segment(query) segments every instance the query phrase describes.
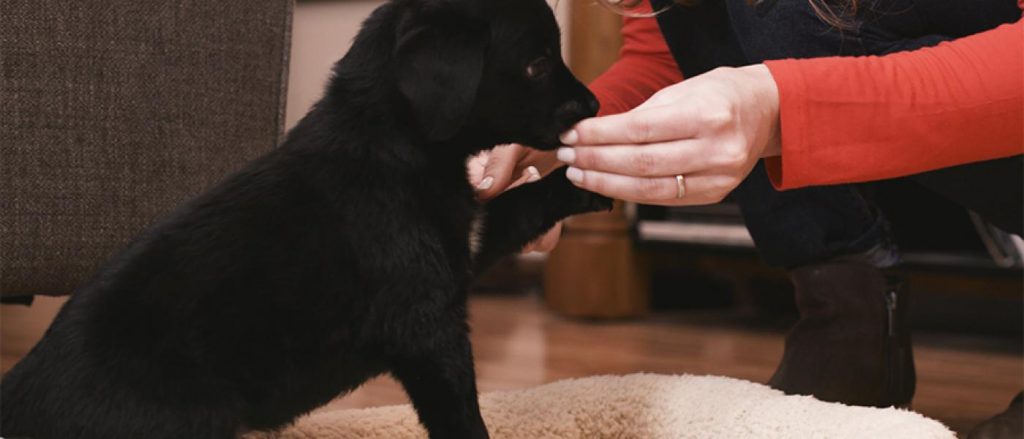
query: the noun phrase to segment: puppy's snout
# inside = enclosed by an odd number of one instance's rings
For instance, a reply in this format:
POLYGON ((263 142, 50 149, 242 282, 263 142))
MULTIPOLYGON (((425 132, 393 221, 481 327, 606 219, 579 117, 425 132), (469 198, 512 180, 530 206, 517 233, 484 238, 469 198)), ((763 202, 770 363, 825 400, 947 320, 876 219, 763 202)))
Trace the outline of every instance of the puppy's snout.
POLYGON ((574 100, 567 102, 558 108, 556 115, 557 120, 567 128, 582 119, 596 115, 600 105, 594 96, 589 95, 581 100, 574 100))
POLYGON ((586 104, 589 111, 589 117, 596 115, 600 108, 600 104, 596 98, 596 97, 592 95, 588 95, 586 98, 586 104))

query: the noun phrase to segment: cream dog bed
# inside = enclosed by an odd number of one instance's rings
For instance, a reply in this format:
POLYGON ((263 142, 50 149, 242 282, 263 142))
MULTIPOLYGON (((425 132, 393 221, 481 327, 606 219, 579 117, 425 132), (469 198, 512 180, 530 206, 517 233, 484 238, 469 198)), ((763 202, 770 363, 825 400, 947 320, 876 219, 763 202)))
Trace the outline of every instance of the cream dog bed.
MULTIPOLYGON (((493 438, 587 438, 632 438, 641 439, 686 438, 956 438, 955 434, 939 422, 907 410, 855 407, 823 402, 804 396, 788 396, 763 385, 731 378, 706 376, 634 374, 625 376, 598 376, 560 381, 525 390, 482 394, 480 400, 483 416, 493 438)), ((384 407, 314 412, 280 433, 249 435, 251 439, 363 438, 427 438, 410 405, 384 407)))

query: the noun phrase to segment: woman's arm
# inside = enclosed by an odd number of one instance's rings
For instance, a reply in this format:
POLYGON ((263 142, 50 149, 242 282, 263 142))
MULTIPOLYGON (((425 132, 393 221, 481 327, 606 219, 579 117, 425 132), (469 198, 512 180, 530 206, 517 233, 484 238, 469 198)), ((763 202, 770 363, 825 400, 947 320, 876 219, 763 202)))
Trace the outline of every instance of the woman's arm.
POLYGON ((585 119, 561 137, 568 147, 559 149, 559 159, 572 165, 566 176, 580 187, 616 198, 652 204, 683 205, 717 203, 745 178, 761 156, 766 158, 776 186, 787 188, 886 179, 930 170, 1024 153, 1024 24, 1019 22, 931 48, 879 57, 788 60, 737 68, 720 68, 663 89, 628 113, 585 119))
POLYGON ((877 57, 833 58, 770 61, 766 62, 778 87, 781 124, 781 156, 767 159, 769 174, 777 187, 785 189, 816 185, 870 181, 896 177, 973 162, 995 159, 1024 153, 1024 23, 1018 22, 929 48, 877 57))

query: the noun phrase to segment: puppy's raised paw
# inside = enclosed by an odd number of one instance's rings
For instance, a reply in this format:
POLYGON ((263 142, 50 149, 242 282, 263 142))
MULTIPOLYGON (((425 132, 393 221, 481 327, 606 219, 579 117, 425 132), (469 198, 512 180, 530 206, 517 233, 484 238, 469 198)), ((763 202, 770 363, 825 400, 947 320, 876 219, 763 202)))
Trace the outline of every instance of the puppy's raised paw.
POLYGON ((584 210, 579 213, 591 212, 610 211, 614 205, 614 199, 592 192, 580 189, 580 197, 582 200, 581 204, 584 210))
POLYGON ((554 198, 555 204, 561 207, 561 211, 566 215, 573 215, 594 212, 612 210, 614 200, 608 197, 582 189, 572 184, 565 176, 566 168, 564 167, 554 171, 540 183, 546 184, 549 188, 549 196, 554 198))

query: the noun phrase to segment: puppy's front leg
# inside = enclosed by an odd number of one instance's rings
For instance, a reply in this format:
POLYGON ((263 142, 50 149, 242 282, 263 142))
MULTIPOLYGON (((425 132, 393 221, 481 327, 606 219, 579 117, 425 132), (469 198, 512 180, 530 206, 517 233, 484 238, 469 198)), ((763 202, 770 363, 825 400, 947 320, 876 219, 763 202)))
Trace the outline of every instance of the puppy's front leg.
POLYGON ((576 187, 565 176, 566 167, 562 167, 538 182, 523 185, 504 193, 486 205, 481 236, 481 246, 474 259, 475 272, 479 273, 501 258, 519 250, 550 229, 559 221, 571 215, 612 209, 612 199, 576 187))
POLYGON ((397 359, 391 372, 402 384, 410 398, 421 422, 427 430, 431 439, 485 439, 489 437, 479 409, 472 355, 468 334, 463 333, 439 344, 437 350, 397 359))

